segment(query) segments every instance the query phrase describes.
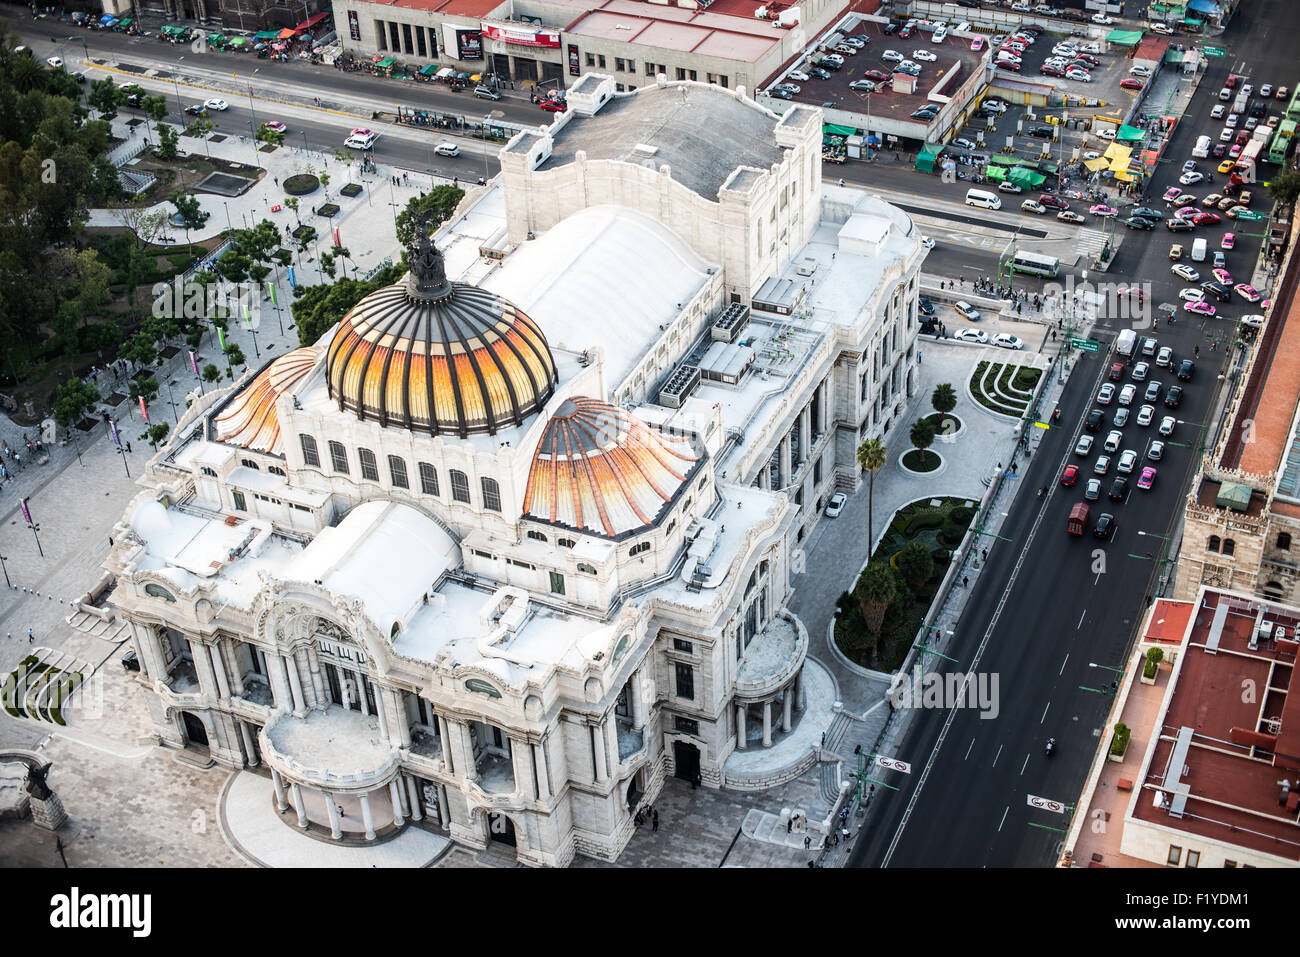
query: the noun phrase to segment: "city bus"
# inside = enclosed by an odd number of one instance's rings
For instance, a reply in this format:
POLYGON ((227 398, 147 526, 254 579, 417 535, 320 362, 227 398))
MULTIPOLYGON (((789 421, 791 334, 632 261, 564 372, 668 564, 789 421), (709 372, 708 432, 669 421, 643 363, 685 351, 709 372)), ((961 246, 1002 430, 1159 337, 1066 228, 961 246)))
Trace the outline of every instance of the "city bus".
POLYGON ((1285 118, 1289 120, 1300 122, 1300 83, 1294 89, 1286 110, 1285 118))
POLYGON ((1289 149, 1295 134, 1297 124, 1295 120, 1286 119, 1282 121, 1273 135, 1268 153, 1268 160, 1272 163, 1281 165, 1285 163, 1289 149))
POLYGON ((1025 251, 1017 251, 1010 264, 1011 271, 1051 278, 1057 276, 1059 272, 1059 261, 1056 257, 1025 251))

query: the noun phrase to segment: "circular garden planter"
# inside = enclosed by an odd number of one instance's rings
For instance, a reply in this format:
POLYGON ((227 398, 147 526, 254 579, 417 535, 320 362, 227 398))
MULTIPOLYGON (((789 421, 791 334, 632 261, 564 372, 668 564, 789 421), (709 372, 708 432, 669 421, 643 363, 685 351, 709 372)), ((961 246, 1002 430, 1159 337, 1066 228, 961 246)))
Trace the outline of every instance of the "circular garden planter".
POLYGON ((927 475, 936 473, 942 469, 944 462, 941 454, 932 448, 925 451, 923 459, 920 449, 911 449, 901 455, 899 459, 900 466, 905 470, 914 474, 927 475))
POLYGON ((964 430, 964 421, 954 413, 941 413, 935 412, 925 417, 935 428, 935 441, 940 442, 954 438, 964 430))
POLYGON ((313 174, 296 174, 285 179, 282 183, 283 190, 290 195, 297 196, 307 195, 317 190, 320 186, 320 180, 313 174))

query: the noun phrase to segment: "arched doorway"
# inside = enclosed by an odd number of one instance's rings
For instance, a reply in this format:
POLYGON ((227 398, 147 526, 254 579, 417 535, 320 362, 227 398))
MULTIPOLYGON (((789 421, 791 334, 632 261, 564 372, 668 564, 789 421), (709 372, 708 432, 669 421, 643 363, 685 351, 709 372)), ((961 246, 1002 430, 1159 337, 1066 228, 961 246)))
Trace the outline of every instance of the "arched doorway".
POLYGON ((700 773, 700 752, 697 746, 683 741, 675 741, 674 746, 675 777, 693 782, 700 773))
POLYGON ((208 738, 204 724, 197 716, 187 711, 182 711, 182 716, 186 737, 189 743, 207 748, 209 744, 208 738))
POLYGON ((491 841, 504 844, 511 847, 516 847, 516 834, 513 822, 506 814, 498 812, 488 812, 487 817, 488 836, 491 841))

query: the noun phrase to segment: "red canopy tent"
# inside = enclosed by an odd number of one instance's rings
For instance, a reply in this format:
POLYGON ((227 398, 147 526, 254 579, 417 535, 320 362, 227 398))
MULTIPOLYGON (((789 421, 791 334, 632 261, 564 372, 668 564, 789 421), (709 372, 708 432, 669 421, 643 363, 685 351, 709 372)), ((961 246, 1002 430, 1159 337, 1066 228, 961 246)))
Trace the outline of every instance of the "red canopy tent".
POLYGON ((298 31, 294 29, 285 28, 280 31, 277 38, 280 40, 285 40, 294 37, 298 31))
POLYGON ((330 11, 324 11, 314 15, 298 25, 295 29, 299 33, 310 29, 318 23, 330 16, 330 11))

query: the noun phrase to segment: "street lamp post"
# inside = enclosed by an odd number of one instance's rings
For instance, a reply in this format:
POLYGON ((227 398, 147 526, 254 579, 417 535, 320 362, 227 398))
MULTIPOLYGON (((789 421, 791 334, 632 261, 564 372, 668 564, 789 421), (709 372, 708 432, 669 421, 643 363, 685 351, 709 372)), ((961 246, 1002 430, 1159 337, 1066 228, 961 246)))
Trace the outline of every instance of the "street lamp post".
POLYGON ((489 175, 488 164, 488 152, 487 145, 489 133, 489 125, 493 119, 498 119, 504 116, 503 111, 494 109, 484 116, 484 121, 483 136, 485 145, 484 154, 484 183, 486 184, 489 175))
POLYGON ((7 572, 7 567, 5 564, 7 557, 0 554, 0 570, 3 570, 4 577, 8 588, 12 589, 13 587, 7 572))

